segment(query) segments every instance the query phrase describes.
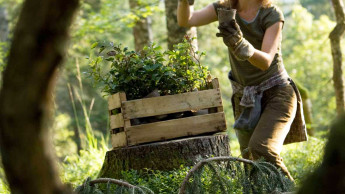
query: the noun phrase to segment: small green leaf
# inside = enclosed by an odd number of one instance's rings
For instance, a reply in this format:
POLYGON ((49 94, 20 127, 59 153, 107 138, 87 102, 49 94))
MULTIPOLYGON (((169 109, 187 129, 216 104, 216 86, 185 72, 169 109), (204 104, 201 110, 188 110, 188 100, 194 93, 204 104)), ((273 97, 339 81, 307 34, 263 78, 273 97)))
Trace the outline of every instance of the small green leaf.
POLYGON ((91 49, 93 49, 97 47, 98 46, 98 42, 96 42, 91 45, 91 49))

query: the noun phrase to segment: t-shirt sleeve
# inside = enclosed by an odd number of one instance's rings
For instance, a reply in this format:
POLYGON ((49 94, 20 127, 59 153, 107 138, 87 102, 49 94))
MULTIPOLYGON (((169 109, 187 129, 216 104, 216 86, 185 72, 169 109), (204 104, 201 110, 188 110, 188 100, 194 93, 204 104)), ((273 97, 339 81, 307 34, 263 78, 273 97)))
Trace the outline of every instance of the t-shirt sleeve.
POLYGON ((262 23, 264 28, 265 29, 269 28, 269 27, 278 22, 283 22, 284 24, 284 17, 283 13, 278 7, 274 6, 267 8, 266 14, 265 12, 262 23))

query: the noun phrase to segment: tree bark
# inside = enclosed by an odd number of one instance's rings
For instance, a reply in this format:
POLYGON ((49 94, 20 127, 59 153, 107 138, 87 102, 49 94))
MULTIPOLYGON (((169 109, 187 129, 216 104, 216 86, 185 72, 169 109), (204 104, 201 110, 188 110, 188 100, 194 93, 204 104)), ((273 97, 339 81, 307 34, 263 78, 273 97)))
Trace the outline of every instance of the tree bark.
MULTIPOLYGON (((166 18, 168 37, 168 49, 171 50, 173 49, 173 45, 180 43, 183 39, 186 34, 190 37, 197 37, 197 32, 196 27, 188 28, 181 27, 178 25, 177 18, 177 12, 178 0, 165 0, 165 8, 166 18)), ((196 38, 193 42, 193 47, 194 45, 195 50, 198 50, 198 46, 196 38)))
POLYGON ((12 193, 33 193, 38 194, 61 193, 71 193, 60 181, 55 165, 50 147, 49 137, 47 137, 48 129, 48 124, 47 119, 50 108, 52 87, 54 83, 55 75, 57 68, 61 65, 64 55, 65 44, 68 38, 68 31, 74 14, 79 4, 79 0, 26 0, 23 5, 21 13, 15 31, 8 61, 8 65, 4 73, 3 85, 0 95, 0 144, 3 164, 7 179, 12 193))
MULTIPOLYGON (((140 51, 141 50, 151 42, 153 41, 153 35, 151 27, 151 18, 149 17, 143 18, 145 17, 141 17, 139 21, 138 20, 133 28, 133 33, 135 44, 135 49, 136 51, 140 51)), ((130 7, 133 12, 139 8, 139 5, 138 0, 129 0, 130 7)))
POLYGON ((161 142, 123 148, 116 149, 107 152, 99 177, 116 178, 121 178, 121 171, 126 171, 131 169, 136 170, 142 170, 146 168, 154 170, 160 170, 167 171, 180 168, 181 165, 188 166, 192 166, 202 158, 206 158, 212 156, 228 156, 230 155, 228 135, 221 135, 195 137, 161 142))
POLYGON ((336 99, 336 106, 338 115, 344 113, 345 109, 345 104, 344 83, 343 74, 342 61, 341 42, 341 38, 343 35, 345 31, 345 19, 344 6, 342 0, 332 0, 333 7, 335 11, 336 21, 337 19, 337 24, 336 26, 330 34, 331 48, 333 60, 333 79, 335 91, 336 99))

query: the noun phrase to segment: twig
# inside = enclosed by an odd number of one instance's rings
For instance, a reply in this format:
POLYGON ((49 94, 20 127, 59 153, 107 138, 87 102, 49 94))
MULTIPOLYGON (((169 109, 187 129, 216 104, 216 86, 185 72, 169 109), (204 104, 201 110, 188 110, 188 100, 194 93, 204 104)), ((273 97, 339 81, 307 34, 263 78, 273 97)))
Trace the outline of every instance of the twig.
MULTIPOLYGON (((188 38, 187 40, 190 46, 191 52, 192 52, 192 56, 196 61, 199 67, 201 72, 203 72, 201 65, 200 58, 202 56, 198 56, 197 58, 196 51, 194 49, 192 42, 192 40, 193 38, 188 37, 188 38)), ((205 86, 207 85, 207 81, 205 77, 204 78, 205 86)))
MULTIPOLYGON (((94 184, 103 183, 111 183, 116 184, 120 186, 127 187, 127 188, 135 190, 136 189, 140 191, 141 193, 145 193, 145 191, 141 187, 133 185, 127 182, 120 180, 108 178, 100 178, 89 182, 90 186, 93 186, 94 184)), ((144 189, 148 191, 148 192, 153 194, 154 192, 149 189, 144 187, 144 189)))
POLYGON ((246 164, 250 164, 253 165, 254 163, 253 161, 245 159, 233 157, 213 157, 215 158, 211 158, 203 160, 196 164, 187 174, 181 185, 179 190, 179 194, 183 194, 185 193, 186 185, 190 178, 193 174, 196 171, 202 167, 206 164, 210 162, 219 161, 235 161, 242 162, 246 164))
POLYGON ((125 187, 133 189, 138 187, 127 182, 120 180, 108 178, 98 178, 100 179, 96 179, 89 182, 90 186, 93 186, 94 184, 103 183, 109 183, 107 182, 119 185, 125 187))

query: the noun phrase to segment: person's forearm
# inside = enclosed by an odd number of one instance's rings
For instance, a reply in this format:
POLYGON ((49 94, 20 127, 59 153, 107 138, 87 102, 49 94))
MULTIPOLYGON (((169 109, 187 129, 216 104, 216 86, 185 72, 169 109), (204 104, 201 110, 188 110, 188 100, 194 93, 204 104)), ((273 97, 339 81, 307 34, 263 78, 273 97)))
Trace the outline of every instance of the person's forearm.
POLYGON ((269 54, 262 51, 256 49, 253 56, 248 59, 248 60, 253 66, 257 67, 263 71, 267 70, 270 66, 273 60, 274 56, 272 56, 269 54))
POLYGON ((177 19, 179 26, 184 27, 190 27, 188 23, 190 18, 193 11, 193 6, 189 6, 188 0, 179 0, 178 4, 177 13, 177 19))

